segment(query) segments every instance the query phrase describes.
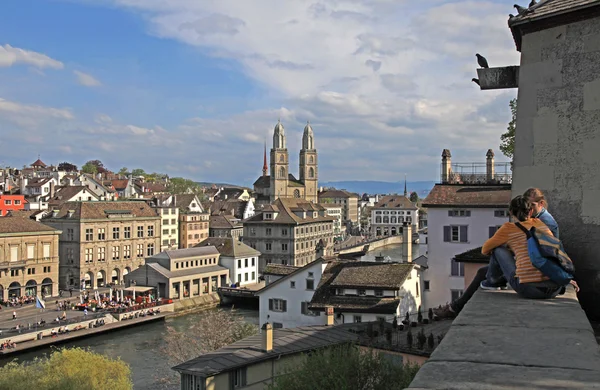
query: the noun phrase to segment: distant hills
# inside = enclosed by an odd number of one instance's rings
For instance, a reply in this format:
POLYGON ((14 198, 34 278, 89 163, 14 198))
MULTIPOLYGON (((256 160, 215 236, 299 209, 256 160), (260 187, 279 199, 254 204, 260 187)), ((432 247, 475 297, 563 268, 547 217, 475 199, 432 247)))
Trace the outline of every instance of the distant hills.
MULTIPOLYGON (((334 187, 338 189, 344 189, 350 192, 358 193, 362 195, 363 193, 374 194, 391 194, 396 193, 401 195, 404 191, 404 182, 365 181, 336 181, 332 182, 320 182, 318 186, 327 187, 334 187)), ((422 198, 426 197, 435 184, 435 181, 409 181, 407 184, 407 189, 409 194, 414 191, 422 198)))

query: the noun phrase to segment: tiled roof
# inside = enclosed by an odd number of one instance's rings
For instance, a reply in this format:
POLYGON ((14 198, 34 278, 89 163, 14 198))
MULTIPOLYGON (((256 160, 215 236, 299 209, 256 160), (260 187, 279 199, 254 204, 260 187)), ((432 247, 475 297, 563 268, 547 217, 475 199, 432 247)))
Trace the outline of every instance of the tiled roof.
POLYGON ((17 216, 7 216, 3 217, 0 217, 0 234, 8 234, 29 233, 38 232, 45 233, 49 232, 58 231, 58 229, 56 229, 28 218, 25 218, 17 216))
POLYGON ((355 333, 348 331, 346 326, 309 326, 305 327, 273 330, 273 349, 267 352, 262 349, 262 334, 251 336, 215 351, 202 355, 172 368, 177 371, 205 377, 212 376, 222 372, 226 372, 241 367, 272 359, 276 359, 282 356, 310 351, 325 347, 344 343, 357 341, 358 337, 355 333))
POLYGON ((247 257, 260 256, 261 253, 255 249, 245 244, 234 238, 229 237, 227 238, 212 238, 208 238, 193 247, 198 247, 211 246, 215 247, 219 253, 223 256, 238 258, 239 257, 247 257))
POLYGON ((46 167, 46 164, 44 163, 38 158, 35 162, 30 165, 33 167, 46 167))
MULTIPOLYGON (((56 206, 69 200, 78 194, 82 191, 85 191, 86 196, 90 196, 97 201, 98 197, 94 193, 89 190, 87 186, 57 186, 56 189, 55 195, 49 202, 56 206)), ((82 200, 88 200, 87 199, 82 200)))
POLYGON ((118 179, 116 180, 112 180, 112 185, 115 189, 116 190, 122 190, 126 189, 129 183, 129 179, 118 179))
POLYGON ((349 198, 354 197, 359 198, 358 194, 351 193, 347 191, 343 190, 326 190, 328 191, 320 192, 318 195, 319 198, 349 198))
POLYGON ((525 28, 529 29, 534 28, 536 22, 545 22, 543 28, 549 28, 568 22, 580 20, 587 17, 598 17, 598 12, 590 12, 590 8, 595 7, 600 7, 600 0, 542 0, 528 10, 527 14, 517 15, 513 18, 509 19, 508 24, 512 31, 515 42, 518 50, 521 51, 521 45, 522 33, 521 28, 525 28), (579 13, 581 17, 570 18, 566 18, 566 14, 579 13), (563 17, 564 19, 561 24, 559 17, 563 17), (557 20, 553 25, 552 20, 557 20))
POLYGON ((218 215, 211 215, 210 217, 209 228, 214 229, 232 229, 240 227, 244 226, 240 223, 236 222, 238 219, 232 216, 218 215))
POLYGON ((412 210, 416 210, 418 209, 415 204, 412 203, 409 199, 402 195, 388 195, 380 198, 379 202, 373 206, 374 209, 381 208, 399 208, 412 210))
POLYGON ((218 194, 215 197, 216 199, 221 200, 237 199, 240 195, 241 196, 244 190, 240 188, 235 188, 227 187, 229 188, 224 188, 220 190, 218 194))
POLYGON ((284 276, 289 275, 301 267, 287 265, 270 263, 266 265, 263 271, 263 275, 267 275, 284 276))
POLYGON ((210 210, 211 214, 215 214, 222 215, 226 214, 228 215, 232 215, 239 219, 243 218, 244 211, 248 203, 249 202, 238 199, 230 199, 226 200, 217 200, 211 203, 210 210))
POLYGON ((50 181, 52 179, 50 178, 33 178, 29 180, 27 184, 27 187, 40 187, 44 185, 50 181))
POLYGON ((178 259, 198 256, 219 255, 219 251, 213 246, 203 246, 201 247, 195 247, 182 249, 163 251, 163 253, 170 259, 178 259))
POLYGON ((349 310, 357 312, 382 313, 395 313, 401 297, 346 296, 338 296, 333 292, 337 288, 388 289, 399 290, 415 265, 410 263, 382 263, 338 260, 330 262, 323 273, 319 285, 312 298, 310 307, 321 311, 326 306, 333 306, 336 311, 349 310))
POLYGON ((482 247, 478 247, 462 253, 455 255, 453 259, 458 262, 476 263, 480 263, 485 264, 489 263, 490 257, 491 256, 482 254, 482 247))
POLYGON ((141 185, 145 187, 147 191, 152 192, 165 192, 167 191, 167 187, 165 184, 161 183, 150 183, 146 182, 141 184, 141 185))
MULTIPOLYGON (((149 262, 145 264, 158 272, 167 278, 174 278, 192 275, 198 275, 205 274, 222 271, 227 271, 228 269, 222 266, 218 265, 196 267, 180 270, 171 271, 157 263, 149 262)), ((140 272, 145 271, 143 268, 139 268, 131 272, 134 276, 136 271, 140 272)))
POLYGON ((289 198, 279 198, 273 203, 272 207, 276 207, 278 211, 276 218, 272 220, 263 220, 263 213, 258 213, 254 216, 247 219, 243 223, 256 223, 291 224, 303 224, 319 222, 330 222, 335 221, 333 217, 326 216, 324 217, 318 216, 315 218, 307 216, 306 218, 302 218, 296 215, 293 210, 298 210, 300 209, 309 211, 316 210, 324 211, 325 210, 322 206, 307 201, 303 199, 289 198))
POLYGON ((184 210, 189 210, 189 207, 190 209, 192 203, 196 203, 196 206, 202 207, 202 205, 196 194, 178 194, 174 197, 176 197, 176 207, 177 207, 184 210))
POLYGON ((62 204, 59 209, 59 212, 56 218, 52 218, 52 213, 44 219, 67 219, 69 211, 72 210, 74 214, 68 219, 104 219, 113 214, 124 214, 131 213, 134 218, 149 217, 160 218, 156 213, 146 202, 140 201, 93 201, 89 202, 67 202, 62 204))
POLYGON ((507 207, 511 199, 511 185, 490 185, 474 186, 460 185, 436 184, 429 194, 423 202, 423 207, 503 207, 507 207))

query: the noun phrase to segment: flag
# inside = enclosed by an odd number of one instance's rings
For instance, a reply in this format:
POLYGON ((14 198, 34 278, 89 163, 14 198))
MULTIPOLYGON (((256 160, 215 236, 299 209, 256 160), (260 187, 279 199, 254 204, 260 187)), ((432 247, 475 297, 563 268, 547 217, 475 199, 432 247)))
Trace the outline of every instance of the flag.
POLYGON ((40 297, 36 295, 36 308, 46 309, 45 308, 45 302, 39 298, 40 297))

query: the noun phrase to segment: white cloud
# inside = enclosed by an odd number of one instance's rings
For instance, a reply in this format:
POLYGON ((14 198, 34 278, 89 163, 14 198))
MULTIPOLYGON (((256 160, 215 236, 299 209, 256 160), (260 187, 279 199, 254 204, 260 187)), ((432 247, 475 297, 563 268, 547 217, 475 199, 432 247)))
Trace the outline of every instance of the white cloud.
POLYGON ((29 128, 37 125, 45 121, 54 120, 70 120, 74 119, 74 116, 70 109, 46 107, 37 105, 28 105, 0 98, 0 120, 5 120, 29 128))
POLYGON ((74 70, 73 72, 75 75, 79 84, 84 85, 82 86, 93 87, 99 86, 102 84, 97 79, 90 75, 82 72, 80 71, 74 70))
POLYGON ((0 45, 0 67, 10 67, 16 64, 25 64, 33 66, 37 68, 42 68, 63 69, 65 64, 48 56, 37 52, 27 50, 13 47, 7 43, 4 46, 0 45))

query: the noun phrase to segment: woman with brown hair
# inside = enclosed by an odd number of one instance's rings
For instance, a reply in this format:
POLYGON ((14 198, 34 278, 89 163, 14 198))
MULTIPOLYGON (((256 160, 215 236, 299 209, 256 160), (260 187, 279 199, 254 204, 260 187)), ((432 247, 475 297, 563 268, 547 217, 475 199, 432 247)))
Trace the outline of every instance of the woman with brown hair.
POLYGON ((531 203, 533 211, 532 217, 540 219, 549 229, 552 233, 554 237, 559 238, 559 230, 558 225, 556 221, 553 217, 546 209, 548 206, 546 199, 542 191, 538 188, 530 188, 522 195, 531 203))

